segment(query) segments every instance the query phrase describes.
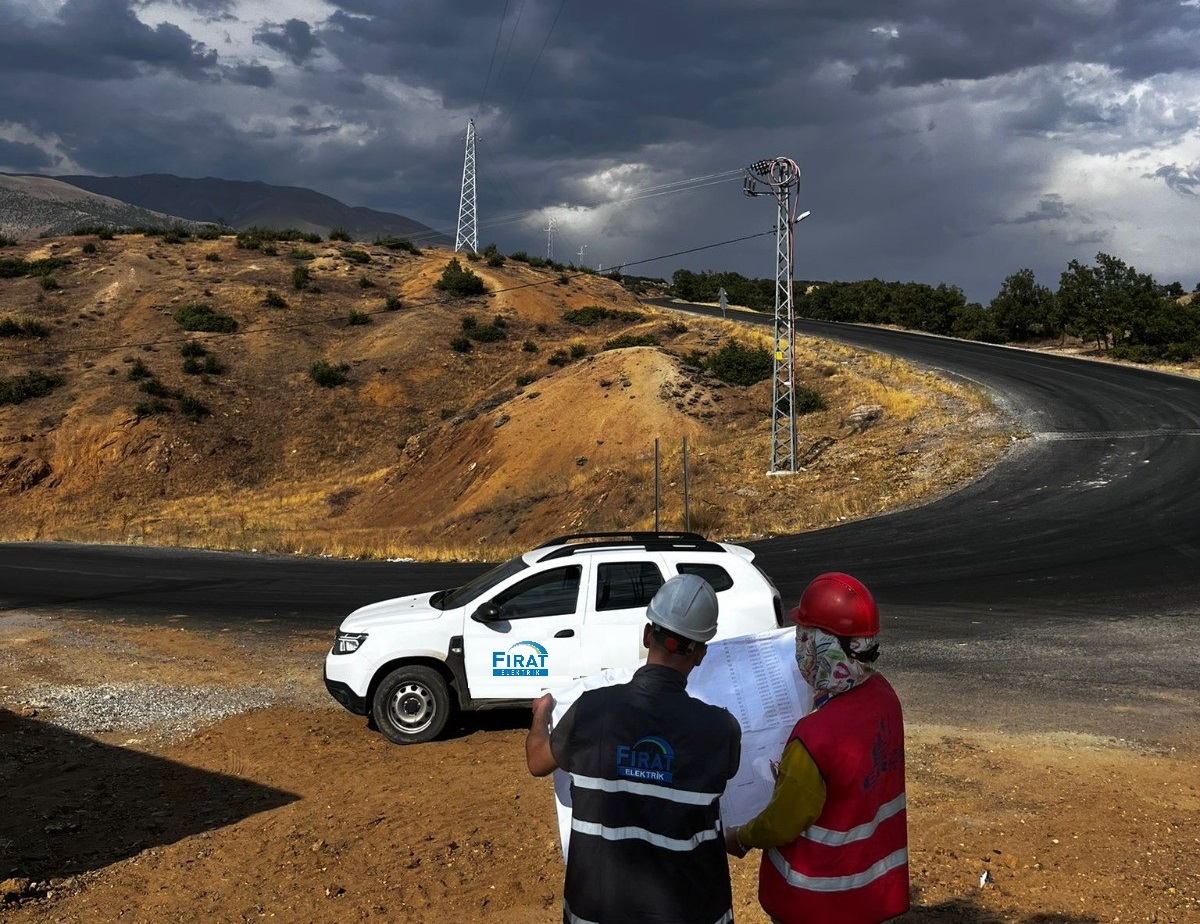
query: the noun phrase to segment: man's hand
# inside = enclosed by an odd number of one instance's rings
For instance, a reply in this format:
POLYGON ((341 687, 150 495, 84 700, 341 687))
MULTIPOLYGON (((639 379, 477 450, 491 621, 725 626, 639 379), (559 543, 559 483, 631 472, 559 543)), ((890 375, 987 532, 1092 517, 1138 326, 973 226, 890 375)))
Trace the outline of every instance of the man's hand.
POLYGON ((536 777, 545 776, 557 769, 557 764, 550 747, 550 739, 549 724, 554 702, 552 694, 546 694, 533 702, 533 714, 530 728, 526 740, 526 748, 527 766, 531 774, 536 777))
POLYGON ((728 854, 737 858, 742 858, 747 854, 748 848, 744 847, 737 838, 738 828, 734 826, 727 826, 724 831, 725 848, 728 854))

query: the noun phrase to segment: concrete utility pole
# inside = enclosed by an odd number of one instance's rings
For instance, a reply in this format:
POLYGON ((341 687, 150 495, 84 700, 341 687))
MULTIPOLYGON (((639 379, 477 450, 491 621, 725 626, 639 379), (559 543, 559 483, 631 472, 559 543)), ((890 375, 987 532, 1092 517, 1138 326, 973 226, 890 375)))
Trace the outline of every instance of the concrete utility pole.
POLYGON ((469 121, 467 129, 458 223, 455 246, 455 252, 464 251, 477 252, 476 175, 475 130, 473 119, 469 121))
POLYGON ((772 455, 769 473, 796 472, 796 415, 794 397, 794 345, 793 272, 792 266, 794 225, 810 215, 808 211, 796 216, 800 171, 796 162, 788 158, 779 157, 771 160, 760 160, 746 168, 743 189, 746 196, 773 195, 777 202, 776 293, 774 327, 774 374, 772 394, 772 455))

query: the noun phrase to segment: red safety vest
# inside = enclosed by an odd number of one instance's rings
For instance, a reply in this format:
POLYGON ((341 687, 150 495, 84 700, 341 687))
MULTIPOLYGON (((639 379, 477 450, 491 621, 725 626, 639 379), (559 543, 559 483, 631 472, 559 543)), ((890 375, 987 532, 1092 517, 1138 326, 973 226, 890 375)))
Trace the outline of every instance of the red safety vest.
POLYGON ((909 910, 908 869, 902 710, 893 688, 877 673, 855 689, 835 697, 796 723, 789 740, 799 740, 811 754, 826 783, 826 800, 818 819, 792 843, 764 851, 760 868, 759 897, 765 912, 784 924, 877 924, 909 910))

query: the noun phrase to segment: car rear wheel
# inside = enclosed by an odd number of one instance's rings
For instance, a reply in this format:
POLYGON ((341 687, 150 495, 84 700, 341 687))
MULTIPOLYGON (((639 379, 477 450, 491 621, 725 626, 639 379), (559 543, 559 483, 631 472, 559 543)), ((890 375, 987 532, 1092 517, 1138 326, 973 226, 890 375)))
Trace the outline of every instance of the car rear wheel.
POLYGON ((442 732, 449 720, 452 707, 448 686, 442 675, 433 668, 421 665, 410 665, 397 668, 389 673, 377 687, 372 706, 372 716, 378 729, 393 743, 402 744, 420 743, 432 740, 442 732))

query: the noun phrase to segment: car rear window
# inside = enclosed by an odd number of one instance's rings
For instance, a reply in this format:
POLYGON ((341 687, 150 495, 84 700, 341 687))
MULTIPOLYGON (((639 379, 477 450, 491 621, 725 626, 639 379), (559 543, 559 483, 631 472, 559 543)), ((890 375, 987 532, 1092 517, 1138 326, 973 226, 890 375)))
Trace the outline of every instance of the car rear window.
POLYGON ((681 574, 694 574, 701 577, 710 584, 716 593, 733 588, 734 581, 725 569, 719 565, 708 563, 679 563, 676 570, 681 574))
POLYGON ((605 611, 647 606, 663 582, 663 577, 658 567, 653 562, 644 561, 640 562, 605 563, 598 565, 596 611, 605 611))

